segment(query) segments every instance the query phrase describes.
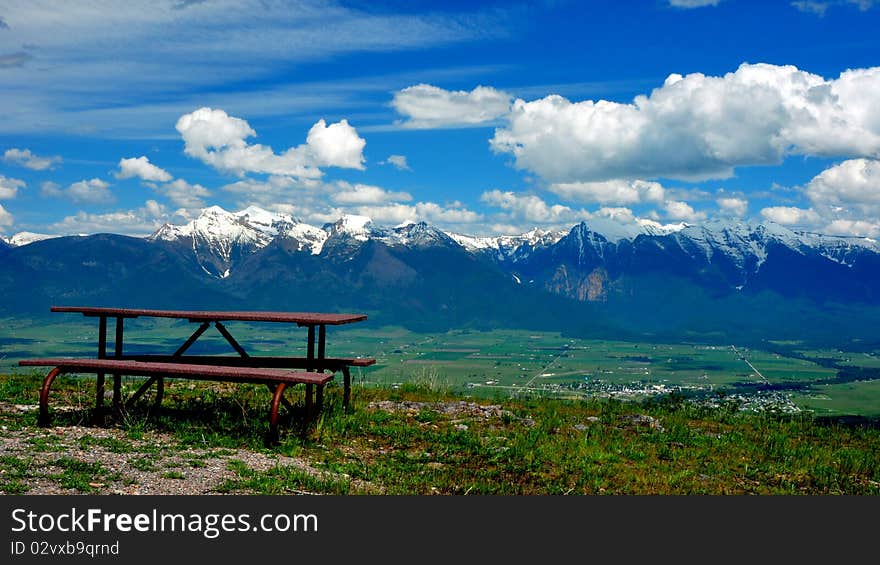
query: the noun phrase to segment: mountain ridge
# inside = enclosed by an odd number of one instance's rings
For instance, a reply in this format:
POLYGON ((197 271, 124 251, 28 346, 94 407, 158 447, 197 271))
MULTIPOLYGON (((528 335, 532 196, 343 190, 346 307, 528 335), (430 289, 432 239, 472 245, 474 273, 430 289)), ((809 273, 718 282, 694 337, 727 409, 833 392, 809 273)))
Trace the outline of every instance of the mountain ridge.
POLYGON ((608 222, 580 222, 566 232, 533 229, 525 234, 479 237, 447 232, 423 222, 408 222, 391 227, 379 226, 366 216, 344 216, 319 228, 292 217, 255 208, 232 212, 213 206, 185 226, 163 226, 146 238, 108 234, 56 237, 1 249, 7 269, 0 277, 0 290, 9 298, 0 308, 6 314, 30 313, 55 303, 126 304, 173 308, 188 307, 341 310, 365 310, 381 323, 400 323, 423 329, 529 327, 595 335, 744 336, 785 336, 821 335, 823 339, 871 339, 880 318, 880 248, 875 240, 799 232, 774 224, 728 222, 662 227, 649 223, 610 230, 608 222))

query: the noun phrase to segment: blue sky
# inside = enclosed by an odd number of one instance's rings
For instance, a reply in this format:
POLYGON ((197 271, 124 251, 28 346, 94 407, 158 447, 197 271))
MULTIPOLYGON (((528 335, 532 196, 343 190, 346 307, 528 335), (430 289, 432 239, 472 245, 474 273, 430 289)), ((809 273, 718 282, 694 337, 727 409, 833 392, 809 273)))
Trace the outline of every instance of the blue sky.
POLYGON ((495 2, 361 1, 80 1, 0 0, 0 234, 149 233, 165 222, 183 223, 211 204, 235 211, 252 205, 287 213, 318 226, 345 213, 367 215, 383 226, 418 220, 466 234, 519 233, 534 227, 557 229, 598 218, 627 223, 699 223, 717 220, 774 221, 797 229, 880 238, 880 2, 865 0, 786 1, 692 0, 495 2))

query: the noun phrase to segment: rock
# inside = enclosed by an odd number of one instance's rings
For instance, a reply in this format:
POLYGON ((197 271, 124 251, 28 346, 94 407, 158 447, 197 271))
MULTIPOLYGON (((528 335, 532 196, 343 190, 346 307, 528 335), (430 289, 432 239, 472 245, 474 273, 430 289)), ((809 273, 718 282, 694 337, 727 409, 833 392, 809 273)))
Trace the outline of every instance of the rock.
POLYGON ((648 415, 638 414, 626 414, 618 417, 619 420, 632 426, 643 426, 660 431, 665 430, 658 419, 648 415))

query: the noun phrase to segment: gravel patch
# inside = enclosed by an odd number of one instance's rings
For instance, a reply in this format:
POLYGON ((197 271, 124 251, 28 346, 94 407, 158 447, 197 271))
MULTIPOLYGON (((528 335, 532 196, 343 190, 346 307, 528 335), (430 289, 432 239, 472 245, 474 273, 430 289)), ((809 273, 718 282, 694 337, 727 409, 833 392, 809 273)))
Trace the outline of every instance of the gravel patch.
MULTIPOLYGON (((74 488, 66 488, 59 479, 64 470, 63 464, 72 460, 85 464, 99 464, 98 470, 89 480, 89 494, 148 495, 193 495, 218 494, 217 487, 228 480, 239 478, 239 474, 230 469, 230 463, 258 471, 265 471, 277 467, 294 467, 319 477, 327 474, 310 465, 306 459, 244 449, 181 447, 170 434, 146 431, 136 439, 127 436, 125 430, 111 427, 62 426, 54 427, 26 427, 12 431, 4 426, 0 430, 0 457, 13 457, 28 463, 27 477, 20 480, 30 489, 24 494, 87 494, 74 488)), ((0 403, 0 412, 22 412, 33 407, 0 403)), ((250 494, 240 490, 233 494, 250 494)))

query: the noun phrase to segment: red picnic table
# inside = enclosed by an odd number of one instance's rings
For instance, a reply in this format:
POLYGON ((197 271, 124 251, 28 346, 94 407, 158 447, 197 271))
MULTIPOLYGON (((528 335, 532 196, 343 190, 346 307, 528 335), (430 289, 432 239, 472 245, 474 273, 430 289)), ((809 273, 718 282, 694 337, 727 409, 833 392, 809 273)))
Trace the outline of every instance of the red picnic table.
POLYGON ((41 391, 41 421, 47 418, 47 396, 52 381, 59 373, 84 371, 97 373, 95 415, 101 417, 103 405, 105 373, 113 374, 113 409, 117 412, 122 409, 121 374, 135 374, 149 377, 125 404, 131 404, 152 386, 156 385, 156 405, 161 404, 165 377, 194 378, 266 383, 274 392, 270 419, 274 428, 277 423, 277 403, 282 402, 289 406, 282 395, 285 384, 301 382, 306 385, 307 421, 311 405, 312 386, 317 385, 316 404, 321 407, 323 386, 337 370, 344 374, 343 406, 347 408, 350 400, 350 366, 364 367, 375 363, 375 359, 326 357, 326 327, 360 322, 368 318, 363 314, 272 311, 167 310, 78 306, 51 306, 51 312, 81 313, 84 317, 98 317, 97 359, 37 359, 20 361, 20 365, 56 366, 55 374, 47 376, 41 391), (305 356, 274 356, 250 355, 223 323, 229 321, 287 323, 307 328, 305 356), (200 326, 172 353, 126 354, 124 350, 124 319, 148 317, 183 319, 200 326), (186 355, 187 351, 212 324, 237 354, 220 356, 186 355), (107 318, 115 318, 114 351, 107 353, 107 318), (304 369, 295 373, 285 369, 304 369))

